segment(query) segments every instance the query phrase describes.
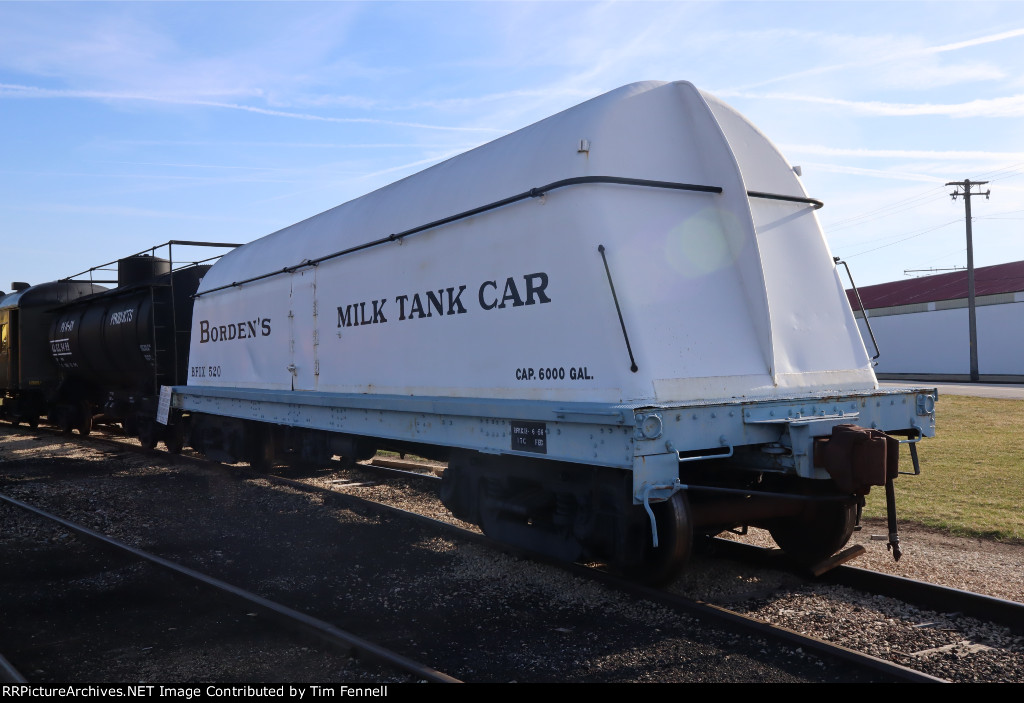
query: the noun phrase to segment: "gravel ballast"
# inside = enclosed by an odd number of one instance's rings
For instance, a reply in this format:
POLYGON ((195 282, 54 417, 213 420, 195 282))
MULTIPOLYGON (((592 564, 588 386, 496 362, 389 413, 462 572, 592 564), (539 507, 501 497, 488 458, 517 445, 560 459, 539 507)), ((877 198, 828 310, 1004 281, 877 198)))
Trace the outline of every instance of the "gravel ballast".
MULTIPOLYGON (((759 643, 746 636, 705 627, 695 619, 627 598, 542 564, 527 562, 440 536, 405 521, 324 501, 321 496, 234 475, 231 467, 196 467, 159 455, 132 455, 24 430, 0 429, 0 490, 144 549, 153 551, 331 622, 467 681, 719 682, 730 681, 818 682, 848 680, 849 674, 804 653, 759 643)), ((1024 681, 1022 643, 995 628, 973 629, 969 619, 928 614, 833 586, 790 583, 787 575, 739 570, 722 560, 698 555, 674 589, 696 598, 721 603, 771 621, 956 681, 1024 681)), ((1024 547, 958 539, 905 527, 903 531, 904 558, 894 565, 883 544, 865 539, 868 552, 855 565, 881 568, 966 589, 1020 601, 1024 547)), ((248 680, 259 675, 252 648, 220 653, 213 668, 208 655, 193 657, 184 646, 159 669, 160 656, 151 650, 137 661, 120 649, 119 667, 101 675, 125 682, 130 671, 147 680, 248 680)), ((5 573, 13 573, 26 555, 54 555, 74 539, 9 506, 0 506, 5 528, 0 544, 5 573)), ((429 491, 411 483, 384 481, 362 470, 317 474, 316 482, 418 512, 445 514, 429 491)), ((325 663, 295 671, 305 681, 380 680, 336 656, 326 658, 313 647, 302 661, 325 663)), ((43 668, 38 677, 96 676, 104 647, 124 649, 116 642, 97 642, 91 670, 43 668)), ((115 572, 104 579, 128 579, 127 573, 115 572)), ((69 650, 68 662, 81 655, 69 650)))

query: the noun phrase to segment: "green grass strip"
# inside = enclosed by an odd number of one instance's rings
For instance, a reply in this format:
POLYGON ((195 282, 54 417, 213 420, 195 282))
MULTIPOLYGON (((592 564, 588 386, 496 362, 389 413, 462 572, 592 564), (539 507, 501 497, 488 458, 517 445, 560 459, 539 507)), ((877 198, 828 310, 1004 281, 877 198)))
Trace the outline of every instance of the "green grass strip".
MULTIPOLYGON (((911 522, 960 536, 973 536, 1024 544, 1024 401, 941 395, 936 407, 937 427, 936 437, 924 440, 918 445, 922 474, 918 476, 900 476, 896 481, 897 515, 901 522, 911 522)), ((867 498, 865 517, 885 520, 885 490, 874 488, 867 498)), ((913 470, 909 453, 904 445, 901 455, 901 471, 913 470)))

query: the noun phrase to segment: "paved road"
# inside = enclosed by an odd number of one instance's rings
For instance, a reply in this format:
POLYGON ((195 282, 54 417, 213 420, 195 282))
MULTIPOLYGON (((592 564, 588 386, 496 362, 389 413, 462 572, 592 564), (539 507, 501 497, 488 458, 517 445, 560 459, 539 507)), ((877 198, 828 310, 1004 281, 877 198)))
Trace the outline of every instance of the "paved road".
POLYGON ((915 387, 938 388, 939 396, 946 395, 958 395, 993 398, 1014 399, 1024 399, 1024 385, 1020 384, 953 383, 943 383, 908 381, 879 381, 881 387, 915 387))

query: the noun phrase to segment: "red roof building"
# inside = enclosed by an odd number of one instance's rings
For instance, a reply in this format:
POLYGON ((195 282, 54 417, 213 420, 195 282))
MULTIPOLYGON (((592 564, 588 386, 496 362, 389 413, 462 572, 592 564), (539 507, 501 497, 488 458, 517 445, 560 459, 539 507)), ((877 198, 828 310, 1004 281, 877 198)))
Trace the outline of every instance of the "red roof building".
MULTIPOLYGON (((862 287, 858 289, 865 308, 870 309, 967 298, 968 294, 967 270, 953 272, 862 287)), ((1024 260, 1010 263, 994 265, 975 269, 975 296, 983 296, 1024 291, 1024 260)), ((851 289, 847 293, 853 310, 859 310, 859 305, 851 289)))
MULTIPOLYGON (((859 292, 868 315, 865 321, 853 291, 848 289, 847 294, 869 353, 875 354, 874 336, 880 353, 876 367, 878 378, 961 381, 970 379, 970 348, 967 271, 952 272, 862 287, 859 292), (870 335, 866 324, 869 320, 872 328, 870 335)), ((1024 260, 975 269, 978 371, 981 379, 993 382, 1022 382, 1024 376, 1024 260)))

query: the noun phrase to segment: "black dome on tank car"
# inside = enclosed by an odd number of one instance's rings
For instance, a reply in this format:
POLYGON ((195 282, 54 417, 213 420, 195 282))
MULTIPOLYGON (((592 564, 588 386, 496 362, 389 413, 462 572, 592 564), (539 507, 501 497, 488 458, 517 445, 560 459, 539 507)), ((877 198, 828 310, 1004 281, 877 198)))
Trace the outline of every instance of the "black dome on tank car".
POLYGON ((140 254, 118 260, 118 288, 140 283, 171 272, 171 262, 167 259, 145 254, 140 254))

